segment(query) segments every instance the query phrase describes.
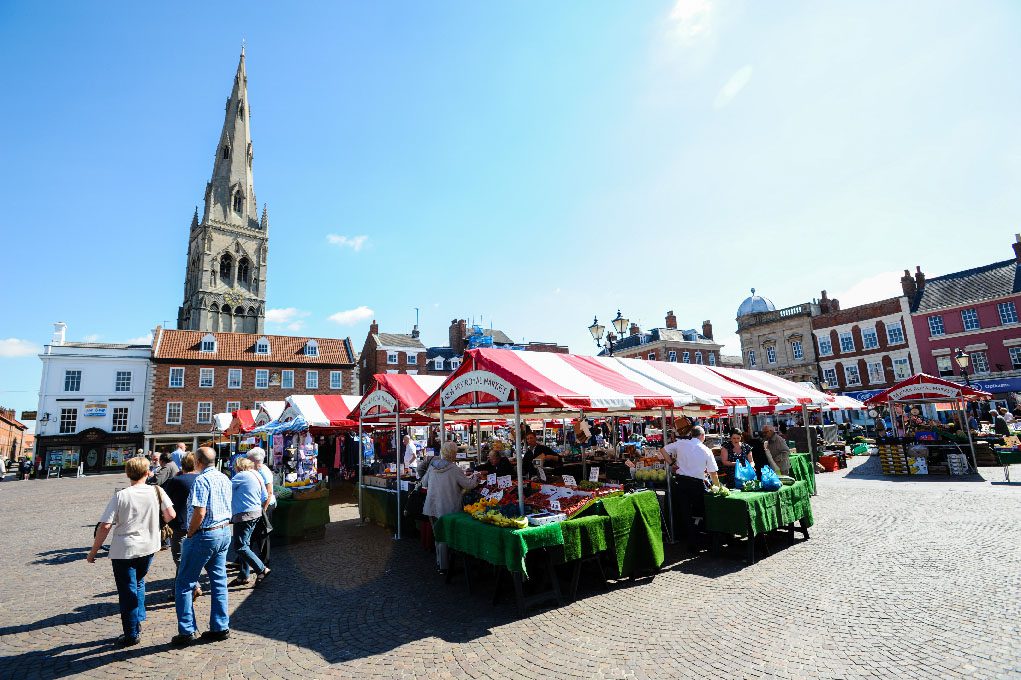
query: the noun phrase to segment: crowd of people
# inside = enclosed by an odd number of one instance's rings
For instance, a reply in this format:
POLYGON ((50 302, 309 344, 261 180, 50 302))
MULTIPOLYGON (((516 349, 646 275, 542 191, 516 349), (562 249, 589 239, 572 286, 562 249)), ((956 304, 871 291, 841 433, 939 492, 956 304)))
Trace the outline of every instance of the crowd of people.
POLYGON ((236 462, 232 479, 217 470, 216 452, 207 446, 190 453, 182 442, 173 453, 163 453, 151 460, 142 455, 128 459, 124 466, 130 485, 116 492, 102 513, 87 561, 92 564, 108 537, 110 558, 120 606, 123 633, 117 643, 127 647, 138 643, 146 616, 145 601, 146 588, 145 579, 156 553, 169 549, 176 566, 174 596, 178 628, 170 643, 183 647, 201 640, 223 640, 229 638, 228 588, 251 584, 253 571, 257 588, 272 571, 267 565, 272 509, 275 504, 272 473, 265 461, 265 451, 257 446, 236 462), (193 601, 204 594, 198 582, 204 570, 209 580, 210 612, 209 630, 199 634, 193 601), (238 566, 238 575, 230 584, 227 580, 227 559, 232 543, 238 566))

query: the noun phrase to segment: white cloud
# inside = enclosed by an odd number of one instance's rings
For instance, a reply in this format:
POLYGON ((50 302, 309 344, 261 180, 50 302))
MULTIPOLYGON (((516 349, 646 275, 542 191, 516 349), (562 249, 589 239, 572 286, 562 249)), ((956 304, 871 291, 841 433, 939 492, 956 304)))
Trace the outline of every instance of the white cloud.
POLYGON ((41 347, 28 340, 14 338, 0 339, 0 357, 7 358, 30 356, 41 353, 41 347))
POLYGON ((332 321, 341 325, 352 325, 359 322, 373 317, 374 311, 368 307, 363 305, 353 309, 338 312, 331 315, 327 318, 332 321))
POLYGON ((153 334, 150 332, 144 335, 132 338, 130 338, 125 342, 128 344, 136 344, 138 345, 151 344, 153 339, 153 334))
POLYGON ((83 342, 93 343, 98 342, 101 337, 99 334, 91 334, 84 336, 83 342))
POLYGON ((310 315, 309 312, 292 307, 284 308, 269 309, 266 311, 265 318, 267 322, 283 324, 293 323, 310 315))
POLYGON ((359 252, 363 248, 369 238, 364 235, 351 236, 351 237, 335 234, 327 234, 327 241, 331 244, 343 248, 349 248, 355 252, 359 252))
POLYGON ((861 280, 845 290, 836 295, 829 295, 829 297, 838 299, 842 308, 848 308, 901 295, 900 279, 903 274, 899 270, 889 272, 883 272, 861 280))
POLYGON ((725 85, 721 89, 715 98, 714 105, 714 109, 721 109, 728 105, 733 98, 743 90, 750 80, 753 70, 751 65, 745 65, 732 75, 725 85))
POLYGON ((711 0, 676 0, 668 19, 671 32, 681 43, 692 43, 712 33, 715 10, 715 3, 711 0))

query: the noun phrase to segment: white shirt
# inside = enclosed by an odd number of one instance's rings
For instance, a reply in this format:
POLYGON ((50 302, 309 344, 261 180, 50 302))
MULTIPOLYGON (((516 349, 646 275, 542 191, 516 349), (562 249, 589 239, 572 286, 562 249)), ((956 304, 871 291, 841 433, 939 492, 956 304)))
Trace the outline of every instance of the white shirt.
POLYGON ((676 473, 680 475, 700 479, 704 479, 706 471, 717 472, 718 468, 712 451, 700 440, 696 438, 690 439, 680 439, 666 446, 664 450, 676 459, 676 473))
POLYGON ((112 524, 109 555, 111 559, 129 559, 151 555, 159 551, 161 546, 159 520, 161 509, 173 508, 171 500, 160 487, 146 484, 129 486, 117 492, 109 502, 101 517, 100 522, 112 524))
POLYGON ((1007 423, 1011 423, 1015 421, 1015 418, 1013 414, 1009 411, 1007 413, 1003 414, 1003 418, 1007 423))
POLYGON ((273 486, 273 475, 270 469, 265 464, 261 464, 255 471, 263 478, 265 484, 269 485, 270 489, 269 502, 269 506, 274 506, 277 504, 275 496, 272 492, 273 486))
POLYGON ((404 457, 404 465, 406 469, 409 468, 417 473, 416 465, 417 455, 417 450, 413 441, 409 441, 406 447, 404 457))

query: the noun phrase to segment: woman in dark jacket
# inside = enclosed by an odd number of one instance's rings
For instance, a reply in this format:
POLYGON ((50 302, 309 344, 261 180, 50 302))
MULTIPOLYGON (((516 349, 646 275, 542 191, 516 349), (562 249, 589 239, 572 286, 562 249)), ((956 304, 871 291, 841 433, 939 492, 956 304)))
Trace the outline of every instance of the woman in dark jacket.
POLYGON ((761 479, 761 472, 763 468, 769 466, 768 458, 766 453, 764 444, 761 438, 754 436, 749 432, 744 432, 742 438, 744 443, 751 448, 752 460, 757 472, 757 476, 761 479))
POLYGON ((727 483, 730 488, 735 488, 735 481, 734 476, 737 463, 741 462, 754 465, 752 446, 744 442, 742 432, 738 429, 733 429, 730 435, 730 439, 722 444, 720 455, 722 470, 727 476, 727 483))

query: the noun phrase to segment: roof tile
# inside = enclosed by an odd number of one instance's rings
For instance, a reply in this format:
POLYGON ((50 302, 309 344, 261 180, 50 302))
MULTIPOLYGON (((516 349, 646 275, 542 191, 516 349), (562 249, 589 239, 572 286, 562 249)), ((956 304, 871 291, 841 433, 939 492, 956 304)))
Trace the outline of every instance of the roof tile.
POLYGON ((349 341, 345 339, 329 338, 316 338, 224 332, 212 332, 217 342, 216 353, 201 352, 200 348, 201 340, 208 334, 202 331, 162 329, 153 342, 153 359, 260 362, 269 364, 280 363, 289 363, 331 365, 354 364, 353 358, 348 351, 349 341), (268 338, 270 346, 270 354, 256 354, 254 345, 262 337, 268 338), (304 349, 309 339, 315 340, 318 346, 318 356, 304 355, 304 349))
POLYGON ((1013 294, 1021 293, 1021 268, 1016 260, 1012 259, 929 279, 925 283, 923 289, 916 294, 911 306, 912 313, 930 311, 1013 294))

